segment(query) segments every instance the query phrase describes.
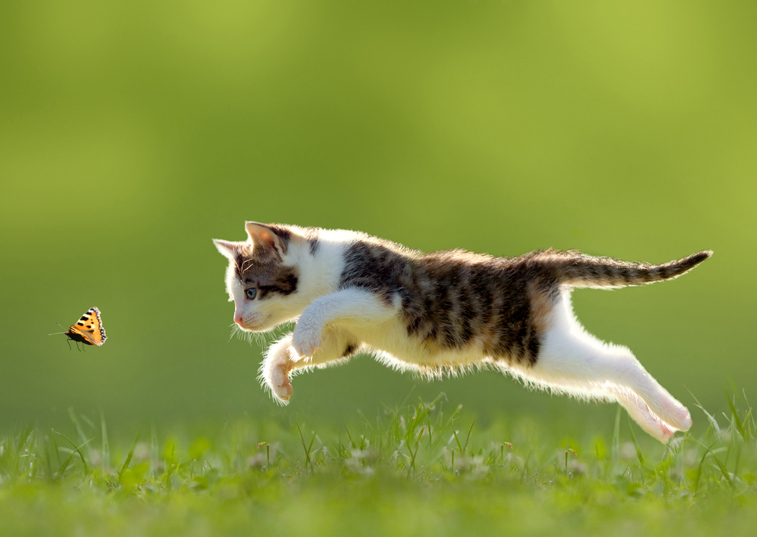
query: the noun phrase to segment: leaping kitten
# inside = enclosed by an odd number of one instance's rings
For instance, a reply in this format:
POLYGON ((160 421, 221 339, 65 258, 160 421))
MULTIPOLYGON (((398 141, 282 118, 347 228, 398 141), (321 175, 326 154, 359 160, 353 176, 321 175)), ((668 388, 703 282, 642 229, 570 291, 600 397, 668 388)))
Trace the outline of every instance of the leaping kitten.
POLYGON ((680 276, 712 255, 708 250, 666 264, 629 263, 605 257, 592 257, 573 251, 539 250, 514 258, 498 258, 457 250, 427 254, 358 232, 246 222, 247 240, 243 242, 213 241, 220 253, 230 260, 226 276, 227 291, 235 304, 234 322, 245 331, 266 332, 280 324, 297 320, 294 330, 269 347, 261 367, 260 379, 280 403, 286 404, 294 391, 289 379, 292 373, 345 362, 356 353, 369 352, 388 366, 433 377, 478 367, 492 367, 522 379, 526 384, 581 398, 618 401, 647 433, 663 442, 692 426, 688 410, 653 379, 626 347, 605 343, 586 332, 573 315, 569 293, 576 287, 613 288, 651 283, 680 276))

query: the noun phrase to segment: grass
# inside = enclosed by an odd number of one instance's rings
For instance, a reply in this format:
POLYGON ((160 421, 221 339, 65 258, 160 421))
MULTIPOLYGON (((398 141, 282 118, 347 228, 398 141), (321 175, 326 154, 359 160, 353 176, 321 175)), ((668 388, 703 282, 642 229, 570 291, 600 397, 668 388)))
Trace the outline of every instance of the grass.
POLYGON ((666 447, 636 434, 619 411, 613 438, 596 437, 579 442, 551 437, 547 425, 524 421, 517 424, 497 423, 482 431, 457 408, 449 411, 444 397, 386 410, 383 415, 337 431, 319 433, 300 423, 287 428, 251 420, 228 424, 214 437, 192 434, 162 436, 154 429, 121 443, 109 437, 106 420, 92 421, 71 411, 71 434, 28 427, 6 434, 0 445, 0 535, 180 535, 293 534, 300 531, 313 535, 354 534, 366 535, 573 534, 653 535, 685 532, 687 536, 720 534, 747 535, 757 526, 757 425, 745 396, 728 395, 730 414, 716 417, 703 410, 709 426, 700 436, 684 435, 666 447))

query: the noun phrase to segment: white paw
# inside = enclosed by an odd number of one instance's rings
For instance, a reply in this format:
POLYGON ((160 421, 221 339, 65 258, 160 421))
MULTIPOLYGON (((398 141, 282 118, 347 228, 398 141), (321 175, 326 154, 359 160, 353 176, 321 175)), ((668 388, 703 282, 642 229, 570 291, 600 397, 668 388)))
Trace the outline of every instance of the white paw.
POLYGON ((690 428, 692 424, 692 420, 690 416, 690 414, 688 410, 684 408, 685 414, 686 415, 682 417, 680 424, 676 424, 680 426, 680 430, 685 431, 686 431, 690 428))
POLYGON ((282 363, 274 367, 271 376, 271 384, 270 386, 273 394, 279 399, 283 401, 288 401, 293 392, 293 388, 289 378, 289 372, 290 370, 287 364, 282 363))
POLYGON ((301 357, 312 357, 321 345, 321 335, 320 330, 305 328, 301 328, 299 324, 295 329, 292 342, 292 346, 297 354, 301 357))
POLYGON ((669 422, 674 427, 682 431, 686 431, 691 427, 692 423, 689 411, 675 400, 676 405, 668 405, 667 412, 664 419, 669 422))
POLYGON ((271 361, 265 365, 265 370, 263 376, 272 393, 280 402, 285 403, 289 400, 293 392, 293 388, 289 378, 289 373, 292 368, 291 362, 283 361, 271 361))
POLYGON ((660 429, 660 436, 657 438, 664 443, 666 443, 673 438, 676 431, 676 429, 674 429, 664 422, 660 421, 659 423, 660 429))

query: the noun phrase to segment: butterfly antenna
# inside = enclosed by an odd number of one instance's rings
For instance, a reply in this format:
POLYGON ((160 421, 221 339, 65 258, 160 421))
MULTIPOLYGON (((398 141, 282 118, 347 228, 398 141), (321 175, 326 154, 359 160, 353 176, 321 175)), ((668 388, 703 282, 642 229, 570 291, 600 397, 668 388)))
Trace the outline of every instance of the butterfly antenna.
MULTIPOLYGON (((58 332, 60 333, 56 333, 48 334, 49 335, 54 335, 65 334, 68 332, 58 332)), ((62 328, 65 328, 61 325, 60 325, 56 320, 56 324, 62 328)))

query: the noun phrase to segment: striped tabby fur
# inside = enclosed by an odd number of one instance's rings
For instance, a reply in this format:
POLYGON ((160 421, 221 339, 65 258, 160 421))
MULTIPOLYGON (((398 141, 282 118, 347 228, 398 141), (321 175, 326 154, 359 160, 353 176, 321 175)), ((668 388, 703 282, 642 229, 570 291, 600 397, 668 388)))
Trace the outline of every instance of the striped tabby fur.
POLYGON ((358 352, 369 352, 391 367, 436 377, 478 367, 494 367, 524 380, 527 384, 586 399, 618 401, 646 432, 666 443, 677 430, 685 431, 692 425, 688 411, 646 372, 628 348, 604 343, 587 333, 575 319, 570 303, 570 290, 575 287, 612 288, 646 284, 678 277, 711 256, 709 250, 661 265, 630 263, 604 257, 592 257, 573 251, 540 250, 514 258, 499 258, 457 250, 427 254, 358 232, 246 223, 248 239, 243 242, 214 241, 218 249, 230 261, 226 279, 228 293, 235 303, 234 322, 244 330, 263 333, 284 322, 297 321, 296 328, 271 346, 261 367, 261 379, 277 401, 286 404, 293 392, 289 376, 300 371, 342 363, 358 352))

